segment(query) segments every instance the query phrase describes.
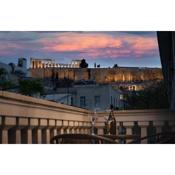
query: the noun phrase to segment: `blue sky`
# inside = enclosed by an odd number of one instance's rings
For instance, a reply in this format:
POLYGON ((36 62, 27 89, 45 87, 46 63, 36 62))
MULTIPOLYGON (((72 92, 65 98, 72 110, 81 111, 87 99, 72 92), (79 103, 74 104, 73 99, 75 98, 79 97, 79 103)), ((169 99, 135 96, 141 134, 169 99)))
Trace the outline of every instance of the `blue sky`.
POLYGON ((99 64, 103 67, 111 67, 115 64, 118 64, 120 66, 128 66, 151 67, 161 67, 159 54, 157 41, 156 32, 114 32, 116 31, 108 32, 53 32, 33 32, 27 31, 23 32, 0 32, 0 62, 6 62, 4 63, 15 62, 16 64, 18 57, 24 57, 28 59, 28 66, 30 57, 48 58, 53 58, 59 63, 69 63, 73 59, 77 59, 82 58, 86 59, 90 67, 93 67, 94 63, 99 64))

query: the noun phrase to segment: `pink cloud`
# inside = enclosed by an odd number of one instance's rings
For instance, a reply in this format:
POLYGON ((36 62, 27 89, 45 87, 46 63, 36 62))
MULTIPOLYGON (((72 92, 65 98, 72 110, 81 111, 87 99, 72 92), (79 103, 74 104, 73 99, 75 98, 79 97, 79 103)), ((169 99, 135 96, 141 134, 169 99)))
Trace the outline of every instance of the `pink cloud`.
POLYGON ((23 46, 19 44, 11 42, 6 42, 8 41, 4 42, 0 42, 0 54, 3 55, 7 55, 15 53, 13 52, 15 51, 23 48, 23 46))
POLYGON ((84 51, 90 49, 96 49, 110 47, 120 48, 122 43, 120 39, 115 38, 115 39, 108 35, 91 34, 67 34, 66 36, 66 34, 62 36, 57 36, 54 40, 56 41, 52 42, 51 42, 46 39, 42 40, 42 44, 44 45, 43 49, 46 50, 54 51, 55 52, 61 52, 80 51, 84 51))
POLYGON ((158 48, 157 40, 155 38, 149 37, 142 37, 138 36, 140 37, 134 37, 126 38, 127 42, 130 46, 130 50, 132 50, 134 54, 135 52, 136 57, 140 57, 138 56, 153 54, 158 48))
POLYGON ((74 32, 59 32, 57 33, 43 35, 39 38, 34 40, 25 41, 21 41, 15 40, 15 42, 7 41, 0 41, 0 54, 3 55, 14 54, 14 52, 19 53, 21 52, 24 53, 27 51, 32 53, 36 52, 45 53, 60 53, 64 54, 74 52, 79 56, 84 57, 88 57, 93 59, 100 58, 115 58, 132 57, 141 58, 145 56, 152 56, 158 53, 158 46, 157 42, 156 37, 147 36, 133 35, 124 34, 110 35, 109 32, 105 34, 106 33, 92 32, 84 32, 80 33, 74 32))
POLYGON ((113 36, 105 34, 101 34, 87 33, 89 34, 81 33, 64 33, 66 34, 57 35, 53 40, 47 39, 42 39, 40 42, 42 43, 43 47, 42 49, 45 51, 54 52, 79 52, 83 52, 84 56, 88 56, 93 58, 98 57, 108 57, 112 58, 123 57, 127 57, 135 55, 135 57, 141 57, 147 55, 147 56, 152 55, 156 52, 157 48, 158 48, 156 39, 152 37, 136 36, 113 36))

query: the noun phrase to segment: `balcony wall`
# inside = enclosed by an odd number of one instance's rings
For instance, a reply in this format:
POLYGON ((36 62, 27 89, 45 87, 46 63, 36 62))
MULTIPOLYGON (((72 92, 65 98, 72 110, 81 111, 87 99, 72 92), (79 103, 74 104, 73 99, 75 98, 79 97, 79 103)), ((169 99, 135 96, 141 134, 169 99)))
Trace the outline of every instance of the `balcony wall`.
MULTIPOLYGON (((156 131, 156 133, 160 133, 163 132, 163 128, 167 127, 171 129, 171 131, 175 131, 175 113, 165 109, 158 110, 152 109, 154 110, 131 110, 115 111, 114 114, 116 120, 117 130, 117 134, 119 134, 118 132, 119 122, 122 122, 124 127, 126 128, 126 135, 132 135, 132 129, 134 125, 134 122, 138 122, 138 124, 141 128, 141 137, 146 137, 148 134, 148 128, 151 122, 152 122, 153 126, 151 127, 154 127, 156 131)), ((96 114, 97 119, 96 120, 96 126, 98 129, 98 134, 104 135, 105 122, 105 118, 107 118, 109 114, 109 111, 106 112, 101 112, 96 114)), ((147 141, 146 139, 141 142, 143 143, 147 143, 147 141)), ((130 141, 132 140, 128 140, 128 142, 130 141)))
MULTIPOLYGON (((0 143, 50 143, 50 139, 54 136, 58 134, 65 133, 80 133, 91 134, 91 119, 94 114, 91 111, 79 108, 56 103, 44 100, 7 92, 3 91, 0 91, 0 143)), ((132 135, 132 128, 136 120, 141 128, 141 138, 148 135, 147 131, 150 121, 152 121, 157 133, 163 132, 162 131, 163 126, 168 123, 168 126, 175 132, 175 113, 168 110, 125 110, 123 111, 115 111, 115 117, 117 122, 117 126, 116 130, 118 135, 118 130, 119 122, 123 122, 124 127, 126 127, 126 135, 132 135)), ((96 114, 97 119, 95 125, 97 129, 99 135, 103 135, 105 126, 105 117, 108 117, 109 111, 101 112, 96 114)), ((147 140, 145 140, 141 143, 147 143, 147 140)))
POLYGON ((91 125, 90 121, 91 111, 75 107, 69 106, 48 101, 31 97, 25 96, 19 94, 11 93, 3 91, 0 91, 0 142, 3 143, 50 143, 50 138, 60 133, 90 133, 90 129, 91 125))

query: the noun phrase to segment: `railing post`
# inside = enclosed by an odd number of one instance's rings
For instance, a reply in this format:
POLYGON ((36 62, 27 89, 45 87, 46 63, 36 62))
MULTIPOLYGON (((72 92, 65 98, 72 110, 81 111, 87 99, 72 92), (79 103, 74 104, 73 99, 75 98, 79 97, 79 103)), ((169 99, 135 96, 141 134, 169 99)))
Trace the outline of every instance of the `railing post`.
POLYGON ((58 134, 57 128, 56 127, 52 129, 50 131, 50 139, 58 134))
POLYGON ((76 132, 75 130, 76 134, 77 134, 81 133, 79 131, 79 122, 76 122, 76 132))
POLYGON ((2 144, 8 144, 8 129, 7 128, 3 128, 2 131, 2 144))
POLYGON ((5 116, 1 116, 1 140, 2 144, 8 144, 8 129, 5 125, 5 116))
MULTIPOLYGON (((147 128, 149 124, 149 122, 138 122, 140 127, 141 127, 141 138, 148 136, 147 135, 147 128)), ((148 142, 148 141, 149 140, 145 139, 141 141, 141 143, 145 143, 144 144, 148 142)))
POLYGON ((49 144, 50 142, 50 129, 48 127, 46 130, 46 144, 49 144))
POLYGON ((28 127, 27 130, 27 142, 28 144, 32 144, 32 131, 31 127, 28 127))
POLYGON ((20 118, 16 117, 16 125, 15 130, 16 134, 15 132, 16 138, 16 144, 20 144, 21 142, 21 130, 19 124, 19 119, 20 118))
POLYGON ((58 134, 57 124, 57 120, 55 120, 55 122, 53 123, 55 123, 54 127, 50 129, 50 138, 49 142, 50 144, 50 140, 55 136, 58 134))
POLYGON ((21 131, 18 127, 16 130, 16 144, 20 144, 21 142, 21 131))
POLYGON ((78 126, 79 134, 82 134, 82 122, 78 122, 78 123, 79 128, 78 126))
POLYGON ((55 120, 48 119, 47 121, 46 136, 46 143, 49 144, 52 137, 53 138, 55 136, 57 121, 55 120))
POLYGON ((41 128, 38 128, 37 131, 37 143, 40 144, 42 143, 42 132, 41 128))

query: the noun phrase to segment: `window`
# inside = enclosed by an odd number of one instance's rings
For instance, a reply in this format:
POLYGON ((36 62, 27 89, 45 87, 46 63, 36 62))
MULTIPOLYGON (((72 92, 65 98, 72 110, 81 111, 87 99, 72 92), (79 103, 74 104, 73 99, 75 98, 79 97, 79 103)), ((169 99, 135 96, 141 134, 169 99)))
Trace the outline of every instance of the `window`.
POLYGON ((95 107, 99 107, 100 105, 100 96, 96 96, 95 95, 94 100, 95 107))
POLYGON ((85 107, 86 105, 86 100, 85 96, 81 96, 80 99, 80 107, 85 107))
POLYGON ((121 95, 119 97, 121 101, 122 100, 124 99, 123 94, 119 94, 121 95))

